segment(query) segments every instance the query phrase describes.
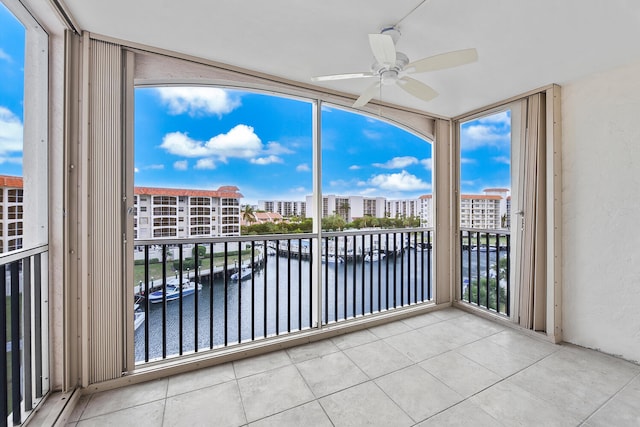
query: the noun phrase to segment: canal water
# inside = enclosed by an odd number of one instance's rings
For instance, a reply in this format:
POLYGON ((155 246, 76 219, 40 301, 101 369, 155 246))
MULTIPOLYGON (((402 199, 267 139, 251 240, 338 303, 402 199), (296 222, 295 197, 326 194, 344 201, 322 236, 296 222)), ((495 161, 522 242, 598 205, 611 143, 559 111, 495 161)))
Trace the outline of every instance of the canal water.
MULTIPOLYGON (((312 299, 310 261, 271 255, 260 269, 255 269, 253 277, 239 282, 217 277, 211 283, 208 275, 202 282, 202 287, 197 296, 191 295, 179 300, 167 302, 165 311, 162 304, 150 304, 146 317, 147 325, 143 324, 135 332, 135 362, 145 362, 147 341, 149 360, 172 356, 192 352, 197 347, 199 351, 309 328, 311 324, 312 299)), ((431 251, 418 251, 411 249, 395 256, 391 255, 377 262, 352 261, 336 264, 322 264, 322 291, 323 295, 322 322, 327 323, 427 300, 432 294, 430 287, 433 271, 429 267, 431 251)))

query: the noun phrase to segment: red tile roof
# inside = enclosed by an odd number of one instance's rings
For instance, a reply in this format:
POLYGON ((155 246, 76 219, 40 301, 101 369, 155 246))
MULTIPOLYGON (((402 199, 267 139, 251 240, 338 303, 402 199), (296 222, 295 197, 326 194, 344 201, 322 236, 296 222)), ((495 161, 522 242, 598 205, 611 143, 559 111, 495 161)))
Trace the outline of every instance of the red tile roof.
POLYGON ((134 193, 138 195, 167 196, 213 197, 226 198, 234 198, 238 199, 244 196, 238 192, 238 188, 234 186, 223 186, 216 190, 206 190, 190 189, 168 188, 146 187, 134 187, 134 193))
POLYGON ((4 175, 0 175, 0 187, 19 188, 23 188, 23 178, 21 177, 4 175))
POLYGON ((428 195, 423 195, 418 198, 422 199, 431 199, 432 197, 432 195, 430 194, 426 194, 428 195))
POLYGON ((473 195, 464 194, 460 195, 461 199, 473 199, 492 200, 501 200, 502 198, 501 196, 495 195, 473 195))

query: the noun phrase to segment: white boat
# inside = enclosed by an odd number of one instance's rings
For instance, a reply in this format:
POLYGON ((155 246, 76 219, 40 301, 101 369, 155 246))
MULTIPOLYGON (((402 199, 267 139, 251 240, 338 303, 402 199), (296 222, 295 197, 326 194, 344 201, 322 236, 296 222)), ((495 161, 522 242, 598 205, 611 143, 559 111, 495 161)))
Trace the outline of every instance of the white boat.
POLYGON ((240 271, 232 274, 229 279, 236 281, 240 280, 241 281, 247 279, 251 277, 252 271, 252 269, 247 267, 242 267, 240 271))
MULTIPOLYGON (((185 297, 194 293, 198 290, 202 290, 202 285, 198 283, 197 288, 195 283, 185 278, 181 287, 178 280, 173 278, 168 280, 165 288, 166 292, 166 301, 170 301, 178 299, 180 296, 180 287, 182 290, 182 296, 185 297)), ((149 303, 162 303, 163 301, 164 290, 159 290, 151 293, 149 296, 149 303)))
POLYGON ((384 259, 386 255, 383 253, 377 251, 373 251, 371 254, 367 254, 364 259, 365 262, 376 262, 380 261, 384 259))
POLYGON ((138 329, 144 322, 146 317, 145 312, 140 310, 136 310, 135 312, 134 310, 134 331, 138 329))
POLYGON ((342 257, 338 256, 337 257, 333 254, 329 254, 328 256, 322 255, 322 263, 337 264, 344 263, 344 259, 342 257))
POLYGON ((273 256, 277 255, 277 251, 273 248, 269 247, 267 250, 267 255, 269 256, 273 256))

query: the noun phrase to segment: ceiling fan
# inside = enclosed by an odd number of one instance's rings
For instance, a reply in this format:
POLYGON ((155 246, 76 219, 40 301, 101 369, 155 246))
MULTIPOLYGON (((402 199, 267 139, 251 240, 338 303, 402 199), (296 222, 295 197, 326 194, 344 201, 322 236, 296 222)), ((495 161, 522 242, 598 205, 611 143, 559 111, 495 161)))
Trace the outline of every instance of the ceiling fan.
POLYGON ((380 34, 369 34, 369 42, 375 61, 369 72, 341 74, 312 77, 312 81, 316 82, 360 78, 377 78, 377 81, 369 85, 353 105, 355 109, 367 104, 378 92, 381 87, 396 85, 411 95, 425 101, 429 101, 438 96, 437 92, 429 86, 407 75, 450 68, 474 62, 478 59, 477 52, 475 48, 454 51, 433 56, 410 62, 408 57, 404 53, 396 51, 395 45, 400 35, 400 31, 394 26, 382 28, 380 34))

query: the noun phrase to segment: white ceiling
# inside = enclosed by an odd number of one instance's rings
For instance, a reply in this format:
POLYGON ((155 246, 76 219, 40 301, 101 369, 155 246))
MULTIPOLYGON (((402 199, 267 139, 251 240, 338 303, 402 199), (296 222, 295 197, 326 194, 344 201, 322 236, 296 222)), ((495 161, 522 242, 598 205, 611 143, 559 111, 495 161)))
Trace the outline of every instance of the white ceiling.
MULTIPOLYGON (((479 62, 452 69, 412 75, 440 92, 440 96, 429 102, 414 99, 396 86, 383 90, 382 96, 385 101, 449 117, 552 83, 564 84, 596 72, 640 61, 640 0, 426 0, 284 0, 112 0, 108 1, 64 0, 67 9, 83 30, 192 55, 306 83, 315 75, 368 71, 373 61, 366 34, 376 33, 384 26, 397 23, 417 6, 399 25, 402 36, 396 46, 413 60, 453 50, 476 47, 479 57, 479 62)), ((372 82, 367 79, 326 82, 320 86, 357 95, 372 82)))

